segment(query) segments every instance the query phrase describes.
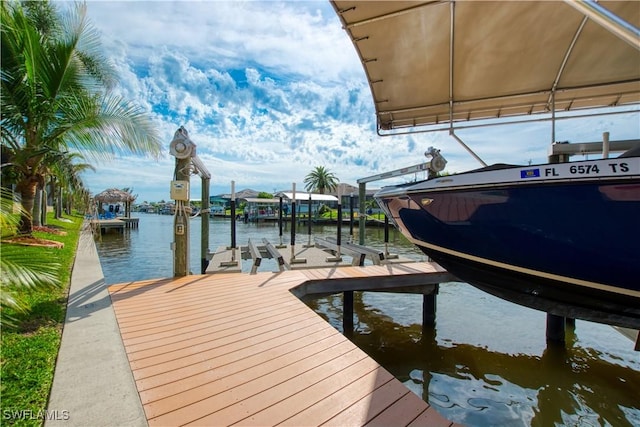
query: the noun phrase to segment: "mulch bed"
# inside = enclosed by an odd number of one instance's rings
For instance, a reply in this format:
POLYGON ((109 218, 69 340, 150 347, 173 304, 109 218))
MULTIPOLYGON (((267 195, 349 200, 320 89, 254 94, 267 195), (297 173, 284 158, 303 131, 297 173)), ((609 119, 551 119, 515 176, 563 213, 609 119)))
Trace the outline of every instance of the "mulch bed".
MULTIPOLYGON (((15 236, 1 240, 3 243, 27 246, 34 246, 54 248, 60 249, 64 247, 64 243, 32 236, 15 236)), ((45 226, 34 226, 32 231, 44 232, 57 235, 66 235, 67 231, 62 231, 58 229, 45 226)))

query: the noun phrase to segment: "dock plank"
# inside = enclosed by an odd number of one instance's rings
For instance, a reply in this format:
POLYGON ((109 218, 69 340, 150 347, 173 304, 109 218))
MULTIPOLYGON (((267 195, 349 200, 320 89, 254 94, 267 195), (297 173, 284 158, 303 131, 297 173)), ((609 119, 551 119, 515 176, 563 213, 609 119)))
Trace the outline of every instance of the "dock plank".
POLYGON ((280 399, 287 391, 292 382, 302 384, 324 376, 323 372, 327 362, 332 362, 336 364, 353 363, 355 357, 365 357, 346 342, 342 341, 339 345, 323 349, 317 352, 311 357, 299 360, 282 368, 259 377, 253 379, 241 373, 226 378, 226 381, 214 382, 145 406, 150 425, 171 425, 196 423, 198 425, 209 425, 214 424, 229 425, 239 420, 233 415, 233 411, 222 411, 236 403, 245 401, 262 392, 266 395, 280 399), (286 386, 281 385, 286 382, 286 386))
POLYGON ((316 283, 335 280, 345 283, 354 279, 359 283, 368 278, 437 273, 434 265, 418 266, 413 262, 410 268, 399 264, 378 266, 301 269, 273 273, 200 275, 181 278, 151 280, 109 286, 109 290, 132 372, 149 425, 303 425, 452 425, 430 406, 412 393, 383 368, 298 299, 291 291, 310 281, 316 283))
POLYGON ((314 425, 319 425, 323 424, 346 409, 355 402, 359 401, 386 384, 393 381, 394 377, 380 366, 373 371, 357 379, 326 398, 291 416, 278 425, 293 427, 308 424, 308 420, 314 420, 314 425))
POLYGON ((295 408, 299 412, 315 404, 337 392, 349 384, 362 377, 375 371, 378 367, 377 363, 369 358, 365 358, 332 375, 327 376, 320 381, 308 387, 293 395, 288 399, 284 399, 240 421, 237 425, 243 426, 272 425, 278 424, 291 417, 291 407, 295 408))
POLYGON ((139 381, 141 400, 145 403, 153 402, 184 391, 194 387, 201 386, 232 375, 241 372, 245 375, 263 375, 286 365, 300 357, 305 357, 315 354, 314 349, 310 346, 315 343, 330 347, 342 341, 339 333, 333 333, 325 328, 314 332, 302 329, 294 332, 277 340, 268 339, 251 347, 246 347, 220 356, 217 361, 219 364, 217 369, 211 371, 209 360, 169 371, 139 381))

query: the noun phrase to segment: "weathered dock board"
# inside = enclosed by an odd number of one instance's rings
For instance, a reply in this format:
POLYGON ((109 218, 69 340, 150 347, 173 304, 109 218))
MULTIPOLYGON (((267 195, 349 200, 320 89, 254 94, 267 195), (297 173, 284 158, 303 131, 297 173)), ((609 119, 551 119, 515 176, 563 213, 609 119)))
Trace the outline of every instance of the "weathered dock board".
POLYGON ((414 263, 410 265, 396 265, 297 270, 278 273, 196 275, 173 279, 151 280, 110 286, 109 290, 127 354, 149 425, 315 425, 448 426, 452 424, 437 413, 435 409, 411 392, 383 368, 299 300, 290 290, 306 283, 318 287, 323 280, 329 283, 335 278, 336 287, 348 287, 350 276, 360 280, 368 276, 371 282, 395 276, 441 275, 442 269, 431 263, 414 263))

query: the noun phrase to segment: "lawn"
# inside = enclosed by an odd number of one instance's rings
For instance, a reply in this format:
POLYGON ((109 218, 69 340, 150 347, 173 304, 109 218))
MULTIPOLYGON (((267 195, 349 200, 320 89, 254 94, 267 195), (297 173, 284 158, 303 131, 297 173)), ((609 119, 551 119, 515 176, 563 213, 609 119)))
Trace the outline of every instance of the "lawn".
POLYGON ((12 315, 16 320, 17 327, 13 330, 3 329, 1 336, 0 360, 1 402, 1 425, 38 426, 42 425, 50 391, 64 323, 71 272, 75 256, 83 218, 79 216, 65 217, 72 222, 55 220, 51 214, 47 226, 65 234, 35 231, 34 236, 63 243, 64 247, 60 249, 34 246, 23 246, 4 243, 0 244, 0 249, 2 256, 19 253, 32 259, 40 260, 44 263, 53 262, 60 264, 57 273, 59 286, 38 291, 24 290, 20 291, 29 308, 28 314, 11 313, 8 309, 2 315, 12 315))

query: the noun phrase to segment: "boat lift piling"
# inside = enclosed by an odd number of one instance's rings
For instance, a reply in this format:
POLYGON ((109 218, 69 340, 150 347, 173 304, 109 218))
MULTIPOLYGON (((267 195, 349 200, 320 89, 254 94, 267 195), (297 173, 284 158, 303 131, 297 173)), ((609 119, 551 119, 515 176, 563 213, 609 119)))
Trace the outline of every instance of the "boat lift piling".
POLYGON ((311 193, 309 193, 308 200, 307 231, 308 237, 308 241, 307 245, 302 246, 306 248, 314 247, 314 246, 311 242, 312 229, 311 218, 312 204, 312 200, 311 193))
POLYGON ((232 262, 236 262, 235 254, 236 246, 236 211, 235 188, 235 181, 231 181, 231 196, 230 205, 231 227, 231 242, 232 258, 232 262))
POLYGON ((210 215, 209 198, 210 177, 202 177, 201 202, 201 207, 200 211, 201 219, 201 274, 205 274, 207 268, 209 263, 208 252, 209 254, 209 219, 210 215))
POLYGON ((279 244, 275 246, 277 247, 275 248, 286 248, 286 246, 283 242, 283 198, 281 195, 279 198, 278 223, 279 229, 279 244))
POLYGON ((202 203, 200 212, 202 221, 201 234, 201 273, 205 272, 209 262, 208 256, 209 236, 209 186, 211 175, 204 164, 196 154, 196 145, 190 138, 186 129, 182 126, 174 133, 174 137, 170 144, 170 154, 176 158, 176 163, 174 175, 174 180, 171 184, 171 198, 176 201, 176 210, 174 220, 174 240, 172 247, 174 254, 174 277, 185 276, 189 274, 189 218, 184 203, 189 203, 189 183, 191 173, 197 173, 202 179, 202 203))
POLYGON ((338 189, 338 195, 337 218, 337 232, 336 239, 337 251, 334 257, 327 258, 327 262, 342 262, 341 249, 341 237, 342 217, 341 196, 341 192, 339 187, 338 189))
POLYGON ((351 193, 350 196, 350 238, 349 242, 353 244, 354 238, 354 226, 353 228, 354 220, 354 200, 353 193, 351 193))
POLYGON ((231 220, 230 235, 231 245, 226 249, 231 249, 231 259, 228 261, 221 261, 219 265, 222 267, 239 267, 239 262, 236 258, 236 251, 237 247, 236 240, 236 226, 235 203, 235 181, 231 180, 231 193, 230 208, 231 220))
POLYGON ((385 259, 398 259, 400 255, 396 254, 391 254, 389 251, 389 219, 387 215, 385 215, 384 234, 384 246, 385 248, 384 253, 385 259))
POLYGON ((296 184, 292 182, 292 192, 291 217, 291 249, 290 264, 295 264, 306 263, 306 258, 296 258, 295 249, 295 241, 296 219, 296 184))

